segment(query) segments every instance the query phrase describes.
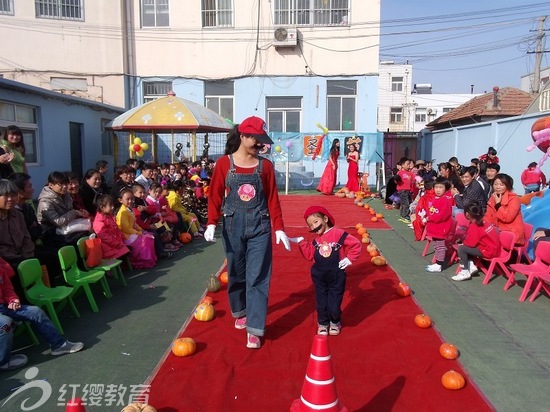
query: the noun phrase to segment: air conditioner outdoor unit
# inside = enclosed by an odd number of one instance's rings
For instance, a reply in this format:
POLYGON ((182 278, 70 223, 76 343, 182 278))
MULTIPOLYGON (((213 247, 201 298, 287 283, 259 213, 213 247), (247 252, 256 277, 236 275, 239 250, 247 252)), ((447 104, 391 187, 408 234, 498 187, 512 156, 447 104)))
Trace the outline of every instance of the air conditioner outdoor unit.
POLYGON ((434 112, 434 110, 430 108, 427 109, 427 114, 430 115, 434 112))
POLYGON ((276 47, 293 47, 297 45, 297 29, 294 27, 278 27, 274 32, 274 36, 273 45, 276 47))

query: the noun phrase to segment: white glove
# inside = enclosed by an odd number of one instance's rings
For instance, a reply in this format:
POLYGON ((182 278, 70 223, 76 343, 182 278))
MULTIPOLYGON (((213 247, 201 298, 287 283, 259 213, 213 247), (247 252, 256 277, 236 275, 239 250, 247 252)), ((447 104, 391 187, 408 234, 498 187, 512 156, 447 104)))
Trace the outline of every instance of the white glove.
POLYGON ((277 230, 275 233, 276 237, 276 244, 278 244, 282 241, 283 244, 285 248, 289 251, 291 250, 290 243, 289 239, 285 232, 281 230, 277 230))
POLYGON ((293 243, 299 243, 305 239, 302 237, 291 237, 287 239, 289 240, 289 241, 293 243))
POLYGON ((204 233, 204 239, 207 241, 211 242, 215 242, 216 240, 214 234, 215 236, 215 231, 216 225, 211 225, 213 224, 209 225, 208 225, 204 233))
POLYGON ((339 262, 339 266, 338 264, 339 269, 344 269, 351 265, 352 263, 347 257, 343 259, 339 262))
POLYGON ((426 211, 423 209, 419 211, 418 214, 420 217, 424 217, 426 215, 426 211))

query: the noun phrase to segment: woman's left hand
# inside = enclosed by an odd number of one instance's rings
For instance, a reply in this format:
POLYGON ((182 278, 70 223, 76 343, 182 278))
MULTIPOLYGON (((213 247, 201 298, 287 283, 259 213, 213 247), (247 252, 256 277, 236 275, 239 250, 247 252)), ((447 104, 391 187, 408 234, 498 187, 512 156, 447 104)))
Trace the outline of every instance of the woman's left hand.
POLYGON ((281 230, 277 230, 275 233, 276 237, 276 244, 279 244, 281 241, 288 252, 289 251, 291 250, 290 243, 289 239, 285 232, 281 230))

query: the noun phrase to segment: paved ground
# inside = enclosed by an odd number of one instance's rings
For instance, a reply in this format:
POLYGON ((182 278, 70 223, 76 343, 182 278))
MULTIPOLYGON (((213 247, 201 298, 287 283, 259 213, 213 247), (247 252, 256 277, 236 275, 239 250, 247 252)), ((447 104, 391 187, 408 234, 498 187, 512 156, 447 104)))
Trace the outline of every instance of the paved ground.
MULTIPOLYGON (((44 344, 24 350, 30 359, 29 365, 38 368, 36 379, 29 368, 13 372, 3 372, 0 384, 0 410, 21 411, 21 402, 28 397, 27 410, 60 411, 65 409, 56 405, 70 398, 73 389, 79 397, 93 384, 111 386, 110 394, 115 393, 124 401, 128 401, 131 386, 143 383, 162 357, 204 291, 208 275, 217 271, 223 260, 221 240, 212 245, 200 240, 180 251, 174 259, 163 262, 153 271, 128 274, 128 288, 111 281, 114 298, 106 300, 96 293, 100 313, 92 313, 83 296, 76 299, 82 318, 70 319, 70 310, 62 313, 60 317, 68 338, 85 342, 87 349, 77 354, 53 358, 44 344), (44 405, 34 409, 29 409, 41 396, 40 388, 28 389, 7 401, 17 388, 34 379, 33 383, 53 390, 50 398, 44 405)), ((470 281, 456 283, 450 280, 453 270, 448 270, 441 274, 430 274, 423 271, 428 259, 419 256, 424 244, 413 241, 412 231, 404 224, 397 221, 397 211, 384 212, 393 230, 371 231, 374 240, 401 278, 411 285, 415 298, 426 313, 430 314, 444 339, 457 345, 461 351, 460 360, 497 411, 549 411, 550 355, 550 325, 548 318, 550 299, 545 295, 533 302, 518 302, 520 288, 516 286, 507 292, 502 291, 505 281, 499 277, 484 287, 479 276, 470 281)), ((97 396, 100 407, 87 407, 88 411, 119 411, 121 407, 110 404, 104 388, 103 394, 97 396)), ((18 346, 26 344, 26 338, 22 336, 15 341, 18 346)), ((381 210, 381 204, 376 200, 370 203, 381 210)))

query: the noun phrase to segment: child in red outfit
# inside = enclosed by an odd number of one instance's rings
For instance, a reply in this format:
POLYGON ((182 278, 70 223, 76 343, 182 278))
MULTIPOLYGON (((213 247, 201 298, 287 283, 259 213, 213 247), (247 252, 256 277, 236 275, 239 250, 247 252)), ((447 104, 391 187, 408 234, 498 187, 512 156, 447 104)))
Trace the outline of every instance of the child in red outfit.
POLYGON ((434 188, 434 192, 435 196, 428 202, 426 215, 422 218, 426 225, 426 233, 433 238, 436 263, 426 266, 426 271, 431 272, 441 272, 446 253, 446 241, 452 226, 452 206, 450 201, 445 195, 446 191, 450 189, 450 184, 448 180, 441 176, 435 179, 434 188))
POLYGON ((94 232, 101 241, 102 249, 102 255, 104 259, 120 258, 130 252, 128 248, 124 243, 124 235, 117 226, 114 215, 114 206, 115 202, 111 195, 100 195, 96 201, 97 213, 93 223, 93 228, 94 232))
POLYGON ((501 247, 500 239, 498 229, 493 224, 483 220, 483 211, 480 205, 473 203, 467 203, 464 208, 465 216, 472 222, 468 227, 463 244, 459 246, 458 251, 461 271, 456 275, 452 277, 453 280, 460 281, 470 279, 472 274, 479 271, 470 257, 481 257, 485 259, 491 259, 499 254, 501 247))
POLYGON ((414 239, 418 241, 422 239, 422 235, 426 224, 423 220, 427 213, 430 201, 435 197, 433 186, 433 181, 425 182, 425 191, 423 195, 419 199, 415 211, 414 219, 411 218, 415 237, 414 239))
POLYGON ((525 190, 525 194, 536 192, 545 187, 546 185, 546 177, 544 173, 537 166, 537 162, 531 162, 526 169, 522 172, 521 177, 521 182, 525 190))
POLYGON ((411 200, 412 193, 412 189, 414 184, 415 174, 411 170, 413 166, 413 162, 409 159, 405 159, 402 165, 402 169, 397 174, 398 178, 397 183, 397 190, 399 194, 401 202, 400 211, 400 216, 401 216, 399 220, 406 223, 410 223, 411 219, 410 218, 409 207, 411 200))
POLYGON ((351 265, 360 255, 362 247, 360 241, 343 230, 334 227, 334 217, 322 206, 311 206, 305 212, 304 217, 311 232, 319 235, 311 242, 306 242, 303 237, 293 238, 292 241, 299 243, 300 252, 308 260, 314 262, 311 269, 311 273, 316 295, 316 305, 318 320, 318 335, 339 335, 341 328, 341 306, 345 287, 346 277, 345 268, 351 265))

